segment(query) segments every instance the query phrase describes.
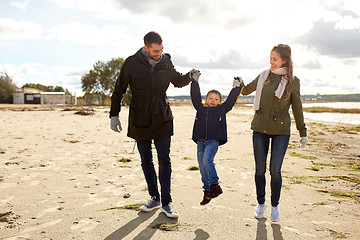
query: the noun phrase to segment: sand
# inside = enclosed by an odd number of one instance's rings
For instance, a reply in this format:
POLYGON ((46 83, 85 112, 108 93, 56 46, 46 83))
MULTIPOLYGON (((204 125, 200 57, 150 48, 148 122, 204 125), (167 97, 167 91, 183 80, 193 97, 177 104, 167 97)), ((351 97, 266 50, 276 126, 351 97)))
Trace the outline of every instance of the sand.
MULTIPOLYGON (((0 239, 200 239, 332 239, 337 238, 360 239, 360 176, 359 172, 360 154, 360 128, 336 124, 314 123, 307 119, 309 143, 305 148, 299 148, 298 137, 294 122, 289 147, 283 165, 283 185, 279 208, 281 216, 280 222, 275 223, 270 221, 270 207, 265 211, 265 218, 258 220, 253 217, 256 205, 253 159, 250 124, 252 118, 251 109, 238 104, 228 115, 228 130, 229 142, 219 148, 215 161, 224 193, 203 207, 199 204, 202 198, 200 175, 198 170, 187 170, 193 166, 197 166, 195 144, 191 139, 192 128, 195 112, 192 106, 176 104, 172 107, 175 119, 175 134, 172 138, 171 152, 172 166, 172 189, 173 205, 180 218, 176 220, 167 218, 160 210, 144 213, 120 207, 143 203, 149 198, 140 164, 139 155, 132 139, 126 137, 128 108, 124 108, 120 115, 124 130, 120 135, 109 128, 108 107, 69 108, 52 106, 20 105, 0 105, 0 239), (80 110, 90 115, 76 114, 80 110)), ((270 177, 267 172, 267 191, 266 202, 270 205, 270 177)))

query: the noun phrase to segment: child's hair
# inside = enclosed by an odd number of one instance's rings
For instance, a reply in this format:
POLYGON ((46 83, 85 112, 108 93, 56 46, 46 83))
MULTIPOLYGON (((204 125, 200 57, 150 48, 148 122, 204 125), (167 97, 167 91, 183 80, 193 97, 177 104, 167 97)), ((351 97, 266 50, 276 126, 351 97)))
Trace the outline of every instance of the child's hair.
POLYGON ((284 99, 289 99, 290 97, 293 86, 294 81, 293 70, 293 64, 291 54, 291 47, 285 44, 278 44, 278 45, 273 47, 272 51, 276 51, 280 56, 282 60, 287 61, 285 65, 286 68, 287 66, 288 72, 287 74, 288 82, 286 90, 286 98, 284 99))
POLYGON ((207 93, 206 98, 207 99, 209 94, 212 93, 214 93, 220 96, 220 103, 222 99, 222 97, 221 93, 217 90, 213 89, 214 90, 211 90, 207 93))

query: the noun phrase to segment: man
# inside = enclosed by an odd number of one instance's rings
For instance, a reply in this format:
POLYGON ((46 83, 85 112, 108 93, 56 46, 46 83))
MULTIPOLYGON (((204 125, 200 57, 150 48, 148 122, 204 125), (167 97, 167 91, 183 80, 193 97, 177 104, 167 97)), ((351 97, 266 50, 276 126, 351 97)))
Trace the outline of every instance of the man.
POLYGON ((151 198, 146 204, 140 207, 140 211, 149 212, 159 207, 161 202, 161 211, 165 213, 167 217, 174 218, 178 218, 178 214, 174 210, 172 206, 171 190, 171 174, 170 147, 171 137, 173 134, 173 115, 166 94, 170 82, 176 87, 182 87, 188 85, 192 78, 199 78, 200 72, 196 70, 191 70, 188 74, 184 75, 176 71, 173 65, 169 54, 163 54, 163 46, 161 36, 155 32, 150 32, 144 36, 144 46, 133 55, 127 58, 124 63, 117 81, 115 87, 111 100, 110 116, 111 120, 111 129, 118 132, 122 131, 119 115, 122 98, 129 84, 132 93, 132 97, 130 105, 129 114, 128 131, 127 136, 136 140, 141 159, 141 164, 151 198), (153 162, 152 149, 152 139, 157 152, 159 165, 159 180, 161 187, 161 198, 158 190, 157 177, 153 162))

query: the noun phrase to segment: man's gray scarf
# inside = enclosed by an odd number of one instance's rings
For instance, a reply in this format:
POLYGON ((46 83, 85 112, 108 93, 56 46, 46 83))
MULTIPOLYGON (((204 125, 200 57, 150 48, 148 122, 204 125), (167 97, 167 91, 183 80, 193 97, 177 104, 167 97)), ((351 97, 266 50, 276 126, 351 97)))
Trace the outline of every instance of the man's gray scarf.
POLYGON ((145 56, 146 56, 147 59, 152 67, 153 67, 162 60, 163 55, 161 55, 160 59, 157 61, 156 61, 149 56, 144 49, 144 46, 141 50, 141 53, 145 56))

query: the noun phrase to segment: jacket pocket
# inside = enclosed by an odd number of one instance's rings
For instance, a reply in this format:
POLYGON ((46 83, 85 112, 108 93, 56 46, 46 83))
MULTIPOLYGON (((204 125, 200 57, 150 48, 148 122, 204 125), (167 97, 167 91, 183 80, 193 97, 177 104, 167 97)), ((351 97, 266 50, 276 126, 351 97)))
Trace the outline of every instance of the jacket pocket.
POLYGON ((160 124, 164 122, 172 121, 173 119, 173 115, 168 101, 166 99, 164 100, 160 100, 159 102, 159 106, 157 106, 157 114, 156 114, 158 119, 158 123, 160 124))
POLYGON ((253 121, 252 119, 251 125, 251 129, 255 130, 255 129, 259 131, 260 126, 261 128, 261 123, 260 119, 261 109, 257 110, 254 114, 253 121))
POLYGON ((131 105, 130 106, 129 115, 129 119, 132 124, 136 127, 149 127, 151 123, 151 119, 149 115, 149 111, 146 111, 146 107, 144 106, 138 107, 140 106, 136 106, 133 104, 131 105))

